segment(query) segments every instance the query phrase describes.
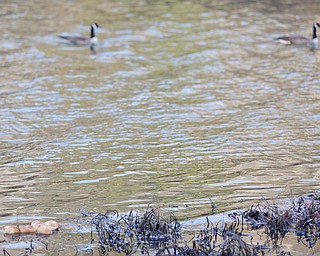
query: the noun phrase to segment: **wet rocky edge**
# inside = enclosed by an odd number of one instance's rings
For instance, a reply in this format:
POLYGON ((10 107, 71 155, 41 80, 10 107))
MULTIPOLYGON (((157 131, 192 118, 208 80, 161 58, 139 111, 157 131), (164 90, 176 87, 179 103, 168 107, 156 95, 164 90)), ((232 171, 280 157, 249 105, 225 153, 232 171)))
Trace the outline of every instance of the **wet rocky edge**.
MULTIPOLYGON (((225 256, 230 255, 249 256, 262 255, 294 255, 283 244, 287 235, 295 236, 298 244, 305 248, 319 248, 318 240, 320 236, 320 195, 312 194, 307 196, 293 197, 285 201, 281 200, 271 201, 262 198, 260 202, 243 211, 234 211, 229 213, 229 221, 210 221, 212 216, 204 217, 197 229, 193 224, 188 228, 187 222, 180 222, 173 213, 164 212, 158 209, 151 208, 141 212, 137 211, 121 212, 108 210, 104 213, 98 213, 81 211, 77 218, 66 220, 71 223, 76 221, 79 228, 87 227, 83 234, 87 234, 85 241, 79 241, 79 237, 75 239, 75 244, 71 246, 71 255, 157 255, 225 256)), ((71 234, 67 231, 60 233, 60 226, 53 234, 45 237, 53 238, 43 247, 42 252, 54 253, 55 249, 54 244, 62 241, 71 234), (61 237, 53 237, 59 233, 61 237)), ((13 254, 10 250, 3 249, 3 255, 30 255, 37 254, 35 243, 43 243, 42 238, 30 234, 29 243, 21 254, 13 254)), ((80 233, 80 228, 70 231, 74 234, 80 233)), ((211 210, 215 210, 216 206, 211 201, 211 210)), ((20 231, 19 236, 23 235, 20 225, 20 231)))
POLYGON ((291 253, 282 249, 282 244, 286 235, 290 233, 295 235, 298 242, 309 248, 314 248, 320 236, 320 195, 312 194, 307 196, 293 197, 284 205, 262 199, 260 203, 252 206, 244 211, 235 211, 228 214, 232 221, 224 223, 212 223, 207 216, 205 225, 198 231, 194 231, 194 235, 188 239, 183 234, 183 226, 171 212, 167 218, 154 209, 149 209, 141 214, 132 211, 121 214, 115 211, 108 211, 103 214, 98 214, 92 219, 92 223, 95 227, 98 238, 99 255, 107 255, 112 251, 129 255, 137 253, 145 255, 188 255, 201 256, 207 255, 214 256, 233 255, 246 256, 274 254, 279 255, 291 255, 291 253), (261 230, 260 234, 250 232, 250 230, 261 230))
MULTIPOLYGON (((22 216, 20 220, 17 219, 15 224, 7 225, 0 227, 0 255, 9 256, 45 255, 51 254, 61 250, 62 246, 66 249, 65 245, 70 243, 65 243, 65 240, 71 241, 74 236, 81 237, 77 234, 83 235, 85 231, 87 234, 89 229, 84 227, 89 225, 83 222, 78 221, 74 217, 72 222, 59 223, 54 220, 49 220, 44 222, 37 220, 28 223, 22 216)), ((78 251, 78 249, 74 242, 71 249, 67 249, 68 253, 65 255, 74 255, 68 252, 78 251)), ((90 239, 86 239, 87 242, 90 239)))

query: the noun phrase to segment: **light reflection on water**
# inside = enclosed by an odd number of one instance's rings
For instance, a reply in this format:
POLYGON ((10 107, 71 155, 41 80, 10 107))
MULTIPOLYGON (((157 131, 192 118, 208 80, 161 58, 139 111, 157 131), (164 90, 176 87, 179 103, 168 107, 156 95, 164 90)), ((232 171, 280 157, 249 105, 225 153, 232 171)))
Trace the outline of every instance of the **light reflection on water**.
POLYGON ((318 54, 302 48, 280 46, 271 40, 274 36, 298 31, 309 36, 311 24, 319 11, 319 7, 304 5, 310 15, 297 20, 295 15, 283 15, 281 6, 265 5, 259 3, 222 5, 216 10, 200 3, 182 2, 144 4, 138 9, 136 3, 96 1, 98 8, 93 4, 86 10, 86 0, 77 5, 66 4, 75 14, 66 17, 55 8, 51 9, 52 14, 42 27, 37 20, 47 16, 52 4, 44 0, 41 5, 48 7, 37 12, 28 7, 37 8, 37 0, 15 6, 0 24, 5 30, 1 45, 1 74, 3 78, 0 89, 0 136, 1 142, 0 169, 2 176, 0 183, 1 221, 15 215, 20 206, 26 215, 54 215, 62 210, 71 213, 80 208, 103 210, 108 206, 121 210, 146 207, 152 205, 167 209, 176 209, 176 214, 191 217, 210 213, 210 197, 216 202, 220 211, 246 207, 262 196, 285 196, 319 189, 319 74, 318 54), (100 43, 97 55, 90 55, 89 49, 64 45, 55 36, 68 31, 87 35, 87 25, 94 20, 104 27, 99 33, 100 43))

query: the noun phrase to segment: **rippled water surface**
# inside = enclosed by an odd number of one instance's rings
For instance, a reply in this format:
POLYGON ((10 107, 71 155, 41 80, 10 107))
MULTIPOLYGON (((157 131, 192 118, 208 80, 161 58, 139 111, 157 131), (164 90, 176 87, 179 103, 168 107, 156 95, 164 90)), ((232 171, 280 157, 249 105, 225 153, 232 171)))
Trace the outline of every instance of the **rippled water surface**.
POLYGON ((108 208, 120 210, 141 209, 152 206, 173 211, 180 217, 192 218, 210 214, 210 198, 214 200, 221 212, 247 207, 262 197, 282 197, 319 190, 320 162, 320 71, 319 53, 308 48, 279 45, 273 40, 276 36, 298 34, 311 36, 313 22, 319 21, 320 5, 315 1, 308 0, 301 4, 299 0, 283 1, 191 1, 101 1, 17 1, 1 0, 0 25, 2 33, 0 40, 0 174, 0 223, 8 223, 14 219, 18 210, 22 219, 29 216, 65 218, 80 209, 103 211, 108 208), (62 42, 57 36, 62 33, 88 35, 90 22, 98 22, 103 27, 98 31, 99 43, 96 55, 91 54, 89 48, 71 46, 62 42))

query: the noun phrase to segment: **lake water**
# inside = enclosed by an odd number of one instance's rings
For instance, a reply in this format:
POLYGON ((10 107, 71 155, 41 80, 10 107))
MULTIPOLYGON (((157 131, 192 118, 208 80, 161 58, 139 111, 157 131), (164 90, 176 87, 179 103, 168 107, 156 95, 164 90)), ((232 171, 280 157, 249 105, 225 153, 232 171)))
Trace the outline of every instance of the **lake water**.
POLYGON ((313 22, 319 22, 320 4, 313 0, 265 1, 206 0, 194 1, 139 1, 113 0, 75 1, 19 1, 1 0, 0 25, 2 33, 0 40, 0 174, 0 224, 14 223, 18 212, 20 220, 55 218, 61 221, 77 213, 78 209, 103 212, 107 209, 126 211, 133 209, 143 210, 150 206, 173 212, 182 219, 197 218, 211 213, 211 199, 216 203, 218 212, 243 209, 260 200, 261 196, 267 198, 286 197, 317 191, 320 187, 320 53, 309 48, 280 45, 272 39, 278 36, 300 34, 311 37, 313 22), (77 47, 64 44, 57 34, 89 35, 89 25, 96 21, 102 28, 98 30, 99 44, 94 56, 87 47, 77 47))

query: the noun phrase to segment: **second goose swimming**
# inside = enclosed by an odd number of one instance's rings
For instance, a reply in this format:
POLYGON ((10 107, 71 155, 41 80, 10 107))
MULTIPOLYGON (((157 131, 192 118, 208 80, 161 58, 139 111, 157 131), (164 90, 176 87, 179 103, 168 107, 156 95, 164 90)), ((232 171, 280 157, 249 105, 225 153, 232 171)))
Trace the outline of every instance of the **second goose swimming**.
POLYGON ((60 38, 67 40, 70 44, 79 46, 90 45, 90 49, 94 52, 95 52, 95 45, 97 44, 98 40, 96 36, 96 29, 100 27, 97 23, 92 23, 91 26, 90 37, 74 36, 69 36, 59 35, 60 38))
POLYGON ((304 36, 297 35, 295 36, 283 36, 276 38, 280 43, 285 44, 303 45, 307 45, 311 47, 311 49, 315 49, 318 48, 317 28, 320 28, 320 24, 318 23, 314 23, 313 26, 313 35, 311 39, 304 36))

